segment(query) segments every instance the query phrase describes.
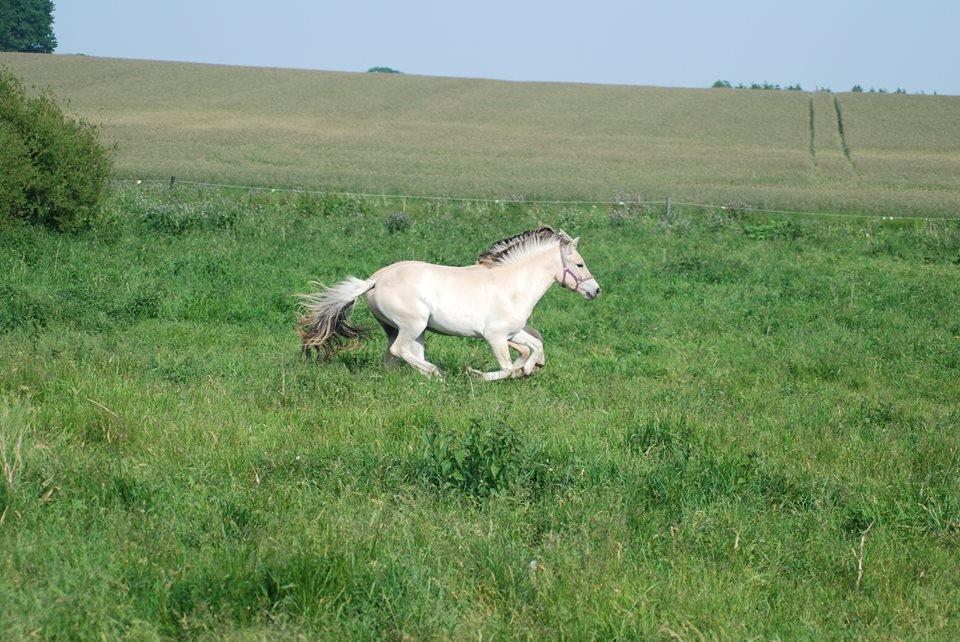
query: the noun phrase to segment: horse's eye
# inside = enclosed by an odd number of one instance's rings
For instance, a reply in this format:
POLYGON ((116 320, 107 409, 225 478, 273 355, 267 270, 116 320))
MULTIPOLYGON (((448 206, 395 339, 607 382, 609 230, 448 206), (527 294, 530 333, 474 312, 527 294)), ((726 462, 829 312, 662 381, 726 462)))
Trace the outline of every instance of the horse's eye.
POLYGON ((576 266, 582 268, 584 267, 584 264, 582 263, 577 263, 576 266))

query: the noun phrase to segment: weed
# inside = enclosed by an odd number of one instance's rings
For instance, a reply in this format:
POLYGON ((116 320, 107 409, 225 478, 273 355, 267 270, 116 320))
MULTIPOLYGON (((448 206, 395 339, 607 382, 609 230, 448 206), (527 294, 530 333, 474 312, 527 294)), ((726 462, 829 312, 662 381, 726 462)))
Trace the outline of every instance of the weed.
POLYGON ((228 206, 210 201, 199 202, 162 202, 147 206, 142 215, 143 222, 150 229, 161 233, 175 235, 193 232, 235 228, 245 213, 237 206, 228 206))
POLYGON ((416 464, 416 476, 441 489, 452 490, 469 496, 481 498, 496 494, 522 490, 537 496, 551 486, 568 482, 569 471, 563 462, 551 457, 543 449, 527 444, 517 432, 502 424, 472 420, 468 429, 462 433, 434 428, 425 433, 423 456, 416 464))

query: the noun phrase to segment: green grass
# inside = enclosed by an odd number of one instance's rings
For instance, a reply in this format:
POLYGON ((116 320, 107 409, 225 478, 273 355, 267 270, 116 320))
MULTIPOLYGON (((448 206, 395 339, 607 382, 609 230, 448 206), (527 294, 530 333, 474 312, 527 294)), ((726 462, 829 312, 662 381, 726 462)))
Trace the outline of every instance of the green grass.
MULTIPOLYGON (((0 481, 0 638, 85 638, 225 637, 438 638, 957 638, 960 633, 960 408, 960 227, 954 222, 840 224, 746 217, 631 207, 578 209, 506 204, 494 207, 435 205, 409 210, 410 228, 389 228, 396 207, 380 202, 251 193, 129 188, 112 194, 102 226, 72 237, 9 222, 0 229, 0 433, 12 482, 0 481), (463 366, 493 367, 488 348, 478 341, 430 336, 427 354, 451 376, 440 382, 380 365, 385 343, 377 334, 360 349, 319 366, 298 357, 293 296, 315 278, 329 282, 404 258, 467 264, 492 240, 544 222, 582 236, 581 250, 605 292, 595 303, 554 287, 532 318, 545 337, 548 365, 532 378, 484 385, 459 372, 463 366), (862 580, 857 588, 861 537, 865 534, 862 580)), ((355 318, 374 325, 361 303, 355 318)))
POLYGON ((609 199, 618 194, 640 195, 644 199, 723 203, 741 201, 756 206, 810 210, 946 216, 960 215, 960 97, 838 93, 852 163, 844 157, 832 94, 801 92, 688 89, 548 83, 522 83, 388 74, 340 73, 7 53, 0 60, 31 83, 50 87, 79 113, 103 126, 104 140, 116 146, 116 169, 124 177, 199 179, 245 184, 469 196, 609 199), (810 98, 814 104, 814 154, 810 154, 810 98))

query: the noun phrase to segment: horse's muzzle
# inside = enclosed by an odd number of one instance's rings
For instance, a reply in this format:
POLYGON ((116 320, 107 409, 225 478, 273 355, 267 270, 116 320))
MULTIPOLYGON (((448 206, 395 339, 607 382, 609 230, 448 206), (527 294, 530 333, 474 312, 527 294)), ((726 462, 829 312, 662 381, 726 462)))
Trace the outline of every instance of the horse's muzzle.
POLYGON ((591 280, 592 282, 588 282, 583 286, 582 291, 583 296, 589 300, 594 300, 600 295, 601 289, 599 285, 595 280, 591 280))

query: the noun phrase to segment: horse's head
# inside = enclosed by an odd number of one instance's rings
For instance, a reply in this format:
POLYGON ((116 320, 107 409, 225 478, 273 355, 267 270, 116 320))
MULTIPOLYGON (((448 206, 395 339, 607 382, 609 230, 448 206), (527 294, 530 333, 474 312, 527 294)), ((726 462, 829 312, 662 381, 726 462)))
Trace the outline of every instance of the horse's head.
POLYGON ((567 238, 560 243, 561 263, 561 270, 556 277, 557 282, 562 286, 573 291, 581 293, 587 300, 592 300, 599 296, 601 289, 598 283, 586 266, 583 258, 577 248, 580 238, 572 238, 561 232, 567 238))

